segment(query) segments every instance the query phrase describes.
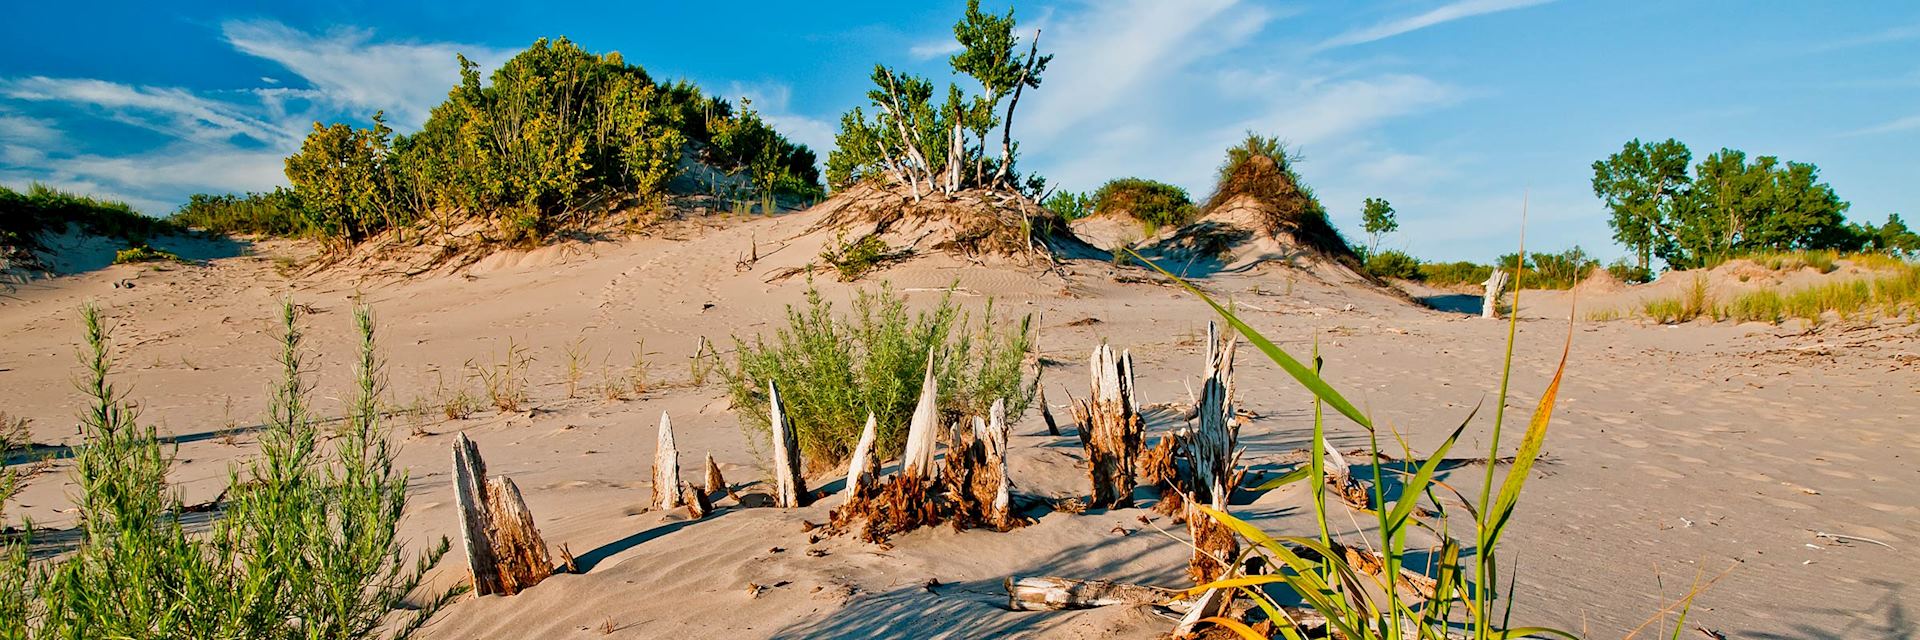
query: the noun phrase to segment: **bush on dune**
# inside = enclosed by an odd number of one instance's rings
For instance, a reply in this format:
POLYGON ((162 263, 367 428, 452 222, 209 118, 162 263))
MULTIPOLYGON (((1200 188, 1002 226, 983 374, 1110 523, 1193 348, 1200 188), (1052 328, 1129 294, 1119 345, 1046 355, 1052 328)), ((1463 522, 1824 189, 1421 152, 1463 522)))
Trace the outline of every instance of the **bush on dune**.
POLYGON ((1093 214, 1123 213, 1139 221, 1149 234, 1162 227, 1178 226, 1190 222, 1196 217, 1197 211, 1186 191, 1180 187, 1152 180, 1137 178, 1122 178, 1109 181, 1092 195, 1093 214))
POLYGON ((967 415, 984 415, 995 400, 1006 400, 1009 417, 1021 414, 1031 402, 1037 381, 1026 373, 1033 339, 1026 317, 1012 325, 995 320, 990 303, 977 327, 946 294, 932 310, 909 314, 905 299, 885 284, 876 292, 861 292, 854 301, 852 315, 837 317, 817 289, 809 288, 805 307, 789 307, 787 324, 770 338, 736 339, 736 362, 727 375, 731 397, 745 429, 763 441, 768 433, 767 383, 779 384, 787 417, 808 463, 819 469, 842 462, 851 452, 870 413, 878 420, 876 451, 884 458, 902 450, 909 420, 919 395, 929 352, 934 353, 943 424, 967 415))
POLYGON ((96 198, 58 190, 36 182, 23 193, 0 185, 0 245, 31 247, 36 245, 35 236, 42 233, 60 233, 72 224, 88 234, 125 240, 131 245, 145 242, 151 238, 179 232, 180 227, 169 222, 143 215, 124 202, 96 198))

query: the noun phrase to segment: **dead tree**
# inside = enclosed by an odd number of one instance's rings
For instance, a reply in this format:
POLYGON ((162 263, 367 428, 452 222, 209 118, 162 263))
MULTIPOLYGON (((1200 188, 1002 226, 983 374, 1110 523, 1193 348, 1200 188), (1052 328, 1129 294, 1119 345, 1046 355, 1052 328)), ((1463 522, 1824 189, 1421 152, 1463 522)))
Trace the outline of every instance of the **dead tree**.
POLYGON ((652 508, 662 511, 672 509, 682 504, 678 455, 669 416, 663 410, 657 436, 657 444, 653 467, 653 479, 652 508))
POLYGON ((723 494, 738 501, 739 497, 723 476, 720 469, 709 451, 706 457, 704 490, 712 500, 723 494))
MULTIPOLYGON (((1214 325, 1210 323, 1205 376, 1197 407, 1194 425, 1187 437, 1180 440, 1188 474, 1184 488, 1192 493, 1192 504, 1201 504, 1225 512, 1233 490, 1236 433, 1231 426, 1234 417, 1231 403, 1232 373, 1235 342, 1230 339, 1223 344, 1219 339, 1214 325)), ((1238 552, 1237 540, 1229 527, 1193 509, 1185 518, 1195 545, 1189 568, 1190 576, 1199 584, 1210 583, 1223 575, 1238 552)))
POLYGON ((769 422, 772 434, 773 460, 773 471, 776 493, 776 505, 785 508, 806 507, 811 501, 801 469, 801 457, 796 433, 787 422, 777 386, 773 381, 769 381, 769 401, 770 405, 769 422))
POLYGON ((1487 280, 1482 283, 1485 288, 1481 318, 1498 318, 1498 299, 1504 288, 1508 279, 1508 274, 1501 269, 1494 269, 1487 280))
POLYGON ((971 428, 956 429, 948 453, 945 481, 948 496, 953 504, 953 522, 957 528, 985 527, 1004 532, 1027 523, 1014 516, 1011 507, 1011 485, 1007 472, 1008 433, 1005 424, 1004 400, 997 400, 990 411, 990 418, 973 417, 971 428))
POLYGON ((1131 355, 1123 351, 1118 358, 1109 345, 1103 344, 1094 350, 1090 358, 1090 397, 1076 408, 1076 413, 1085 416, 1083 439, 1089 457, 1092 498, 1090 507, 1121 508, 1132 506, 1132 490, 1135 485, 1134 466, 1142 447, 1142 423, 1133 403, 1131 355))
POLYGON ((517 487, 506 477, 487 478, 485 464, 475 444, 463 433, 458 436, 453 446, 455 500, 461 523, 462 539, 476 595, 513 595, 540 582, 554 572, 546 546, 517 487))
POLYGON ((859 493, 861 486, 873 483, 873 477, 878 468, 877 454, 874 449, 877 436, 877 420, 874 414, 870 413, 865 423, 862 433, 851 458, 843 492, 846 500, 850 501, 859 493))
POLYGON ((902 475, 916 475, 928 480, 934 479, 939 471, 934 466, 935 447, 939 428, 937 397, 938 393, 934 357, 930 350, 928 357, 921 392, 914 412, 911 417, 904 450, 902 456, 902 475))

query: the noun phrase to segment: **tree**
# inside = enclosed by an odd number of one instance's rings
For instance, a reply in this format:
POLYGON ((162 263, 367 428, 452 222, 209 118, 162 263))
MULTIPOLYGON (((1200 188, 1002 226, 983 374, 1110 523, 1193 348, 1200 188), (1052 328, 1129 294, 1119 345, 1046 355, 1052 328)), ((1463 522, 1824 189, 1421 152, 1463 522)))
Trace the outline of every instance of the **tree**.
MULTIPOLYGON (((1012 114, 1024 89, 1039 87, 1043 71, 1053 56, 1037 54, 1038 31, 1028 41, 1029 49, 1024 57, 1017 55, 1016 22, 1011 8, 1004 16, 982 13, 974 0, 953 30, 962 50, 948 60, 954 72, 972 78, 982 87, 980 95, 969 95, 956 84, 948 83, 944 100, 936 104, 934 83, 925 78, 899 73, 883 64, 875 66, 868 98, 875 110, 870 118, 859 106, 843 115, 834 150, 828 157, 828 181, 838 189, 863 180, 879 180, 906 185, 916 199, 933 192, 951 193, 971 187, 1021 189, 1021 179, 1013 170, 1018 147, 1011 137, 1012 114), (1001 129, 1001 152, 997 159, 987 157, 988 135, 997 123, 1001 129), (1003 101, 1006 109, 996 117, 1003 101)), ((1028 177, 1028 191, 1039 184, 1028 177)))
POLYGON ((1685 268, 1708 266, 1743 253, 1808 249, 1854 249, 1860 244, 1856 233, 1844 223, 1844 212, 1848 206, 1828 185, 1819 182, 1815 165, 1793 162, 1783 163, 1773 156, 1760 156, 1749 162, 1744 151, 1723 148, 1696 166, 1692 190, 1671 218, 1671 240, 1662 253, 1672 267, 1685 268))
POLYGON ((1363 227, 1370 237, 1368 254, 1373 255, 1377 250, 1377 245, 1382 235, 1395 232, 1398 228, 1396 212, 1386 200, 1378 198, 1368 198, 1364 201, 1363 218, 1363 227))
POLYGON ((1667 221, 1686 193, 1689 183, 1687 171, 1691 156, 1687 146, 1673 139, 1647 145, 1636 138, 1624 145, 1621 151, 1593 164, 1592 188, 1596 196, 1604 201, 1612 213, 1610 221, 1615 239, 1633 250, 1642 268, 1647 268, 1662 239, 1668 236, 1667 221))
POLYGON ((387 140, 390 130, 385 127, 382 115, 375 114, 376 129, 358 129, 346 124, 321 125, 316 123, 299 151, 285 160, 285 172, 309 218, 309 224, 329 237, 342 239, 350 246, 392 221, 391 180, 386 174, 387 140))

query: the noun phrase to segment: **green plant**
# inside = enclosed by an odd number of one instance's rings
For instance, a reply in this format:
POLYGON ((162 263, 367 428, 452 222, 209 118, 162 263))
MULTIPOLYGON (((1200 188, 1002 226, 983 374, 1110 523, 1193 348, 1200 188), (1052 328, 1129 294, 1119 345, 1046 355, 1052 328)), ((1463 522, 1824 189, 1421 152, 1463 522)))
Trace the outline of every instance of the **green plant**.
POLYGON ((590 354, 585 346, 585 336, 565 345, 564 350, 567 361, 564 380, 567 399, 576 398, 580 380, 584 377, 586 362, 590 354))
POLYGON ((1191 221, 1198 213, 1186 191, 1180 187, 1152 180, 1137 178, 1122 178, 1109 181, 1092 195, 1093 214, 1123 213, 1140 222, 1145 233, 1151 235, 1161 227, 1180 226, 1191 221))
POLYGON ((1065 191, 1059 191, 1046 198, 1041 205, 1053 212, 1063 220, 1070 221, 1086 217, 1094 212, 1094 199, 1089 194, 1065 191))
POLYGON ((1662 324, 1688 322, 1700 317, 1715 315, 1716 309, 1711 299, 1705 276, 1697 276, 1680 296, 1656 298, 1646 301, 1641 309, 1648 318, 1662 324))
POLYGON ((1390 203, 1383 198, 1370 198, 1364 200, 1362 216, 1363 228, 1370 238, 1367 253, 1369 258, 1377 251, 1379 241, 1382 236, 1396 231, 1399 227, 1396 213, 1390 203))
POLYGON ((227 511, 207 535, 188 535, 178 517, 182 505, 166 479, 172 459, 151 425, 143 423, 111 381, 111 335, 93 306, 81 308, 87 339, 80 358, 86 371, 79 384, 89 399, 80 421, 84 445, 74 455, 75 502, 83 535, 76 551, 45 567, 29 567, 22 544, 8 541, 0 562, 0 638, 405 638, 460 592, 458 588, 406 603, 448 548, 446 538, 409 564, 395 531, 405 507, 406 472, 395 471, 377 406, 383 380, 370 313, 363 306, 355 314, 361 340, 348 424, 329 446, 322 447, 307 405, 309 389, 301 377, 300 335, 291 303, 283 305, 282 370, 261 438, 261 453, 246 469, 230 471, 227 511))
POLYGON ((302 237, 314 231, 299 199, 293 190, 281 187, 268 192, 233 195, 192 194, 186 203, 168 217, 169 221, 183 226, 221 234, 254 234, 285 237, 302 237))
POLYGON ((176 254, 163 250, 153 248, 145 244, 138 244, 116 252, 113 264, 134 264, 150 262, 163 262, 186 263, 186 261, 176 254))
POLYGON ((632 360, 627 370, 626 385, 636 395, 644 393, 648 387, 648 379, 645 343, 644 339, 639 341, 636 345, 632 360))
POLYGON ((834 268, 842 282, 854 281, 879 268, 889 257, 889 246, 876 234, 870 233, 851 240, 846 239, 844 231, 836 233, 835 238, 820 255, 821 259, 834 268))
POLYGON ((520 410, 522 404, 528 400, 526 373, 534 360, 525 349, 509 337, 505 350, 498 361, 489 364, 477 365, 471 360, 467 361, 466 367, 474 378, 480 381, 488 402, 499 410, 510 412, 520 410))
POLYGON ((1382 278, 1417 279, 1422 275, 1420 262, 1415 258, 1403 252, 1395 250, 1388 250, 1375 253, 1370 251, 1366 258, 1365 264, 1369 273, 1382 278))
POLYGON ((877 292, 862 292, 854 299, 851 315, 836 318, 831 305, 810 285, 805 306, 789 306, 786 326, 770 337, 760 336, 750 342, 737 337, 734 369, 726 372, 729 389, 744 429, 763 438, 768 428, 767 383, 779 384, 787 418, 797 435, 803 456, 816 468, 836 464, 850 453, 870 412, 878 421, 876 449, 883 457, 900 452, 909 418, 916 402, 930 353, 934 355, 943 425, 964 415, 984 415, 995 400, 1005 400, 1010 420, 1027 409, 1037 384, 1026 372, 1032 337, 1028 318, 1011 325, 996 322, 990 302, 977 328, 953 302, 949 291, 931 310, 909 315, 904 298, 884 284, 877 292))
MULTIPOLYGON (((1572 634, 1543 627, 1505 628, 1507 617, 1495 607, 1499 544, 1514 513, 1521 489, 1541 453, 1571 344, 1571 325, 1560 363, 1522 437, 1515 460, 1500 479, 1495 466, 1489 464, 1477 509, 1468 507, 1474 524, 1475 558, 1470 582, 1459 542, 1446 534, 1446 508, 1434 490, 1437 468, 1473 418, 1472 412, 1426 459, 1400 471, 1400 492, 1390 500, 1386 494, 1378 426, 1322 378, 1317 350, 1310 369, 1191 284, 1151 263, 1147 263, 1203 300, 1259 350, 1314 396, 1313 443, 1323 440, 1326 429, 1322 407, 1330 407, 1367 432, 1374 455, 1372 496, 1380 539, 1371 545, 1382 568, 1376 573, 1354 565, 1343 551, 1326 511, 1326 467, 1324 447, 1312 446, 1307 467, 1264 484, 1262 490, 1301 480, 1311 483, 1319 536, 1272 536, 1229 514, 1203 506, 1200 510, 1248 541, 1244 553, 1261 556, 1271 570, 1263 575, 1229 575, 1189 591, 1196 596, 1210 589, 1239 589, 1278 624, 1280 635, 1295 640, 1303 637, 1264 586, 1277 585, 1326 618, 1333 634, 1352 639, 1394 638, 1447 639, 1460 623, 1478 640, 1540 634, 1573 638, 1572 634), (1442 536, 1433 598, 1424 601, 1400 590, 1401 568, 1409 561, 1404 534, 1417 525, 1442 536), (1422 515, 1422 498, 1434 507, 1435 516, 1422 515), (1385 598, 1369 595, 1376 588, 1385 598)), ((1489 460, 1499 455, 1517 320, 1510 318, 1502 377, 1489 448, 1489 460)), ((1236 620, 1218 617, 1207 620, 1253 640, 1262 637, 1236 620)), ((1517 307, 1519 291, 1514 289, 1512 305, 1517 307)), ((1243 558, 1235 558, 1228 566, 1241 566, 1243 558)))

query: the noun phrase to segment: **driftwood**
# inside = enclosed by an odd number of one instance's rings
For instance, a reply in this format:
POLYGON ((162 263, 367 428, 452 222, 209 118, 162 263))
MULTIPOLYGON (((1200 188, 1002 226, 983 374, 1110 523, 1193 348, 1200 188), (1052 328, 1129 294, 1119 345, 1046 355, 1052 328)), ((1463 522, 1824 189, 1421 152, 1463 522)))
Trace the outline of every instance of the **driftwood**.
POLYGON ((1088 453, 1092 491, 1091 506, 1110 508, 1132 507, 1132 491, 1135 484, 1134 467, 1142 447, 1142 423, 1133 403, 1131 357, 1124 350, 1117 358, 1110 346, 1103 344, 1094 350, 1090 358, 1090 376, 1091 396, 1075 409, 1086 417, 1082 438, 1088 453))
POLYGON ((931 350, 928 355, 926 368, 920 395, 910 422, 901 465, 902 475, 916 475, 931 481, 939 471, 934 467, 935 441, 938 436, 939 424, 937 401, 938 393, 934 357, 931 350))
POLYGON ((957 529, 984 527, 1003 532, 1028 523, 1013 515, 1011 507, 1011 484, 1007 475, 1006 453, 1008 445, 1004 401, 996 401, 991 410, 989 419, 973 418, 971 429, 956 430, 947 460, 947 470, 943 478, 952 512, 948 517, 957 529))
POLYGON ((663 410, 657 436, 657 444, 653 468, 653 480, 652 507, 657 510, 669 510, 682 505, 678 454, 669 416, 663 410))
POLYGON ((1487 280, 1483 282, 1484 290, 1481 318, 1498 318, 1497 306, 1499 297, 1505 287, 1509 275, 1501 269, 1494 269, 1487 280))
POLYGON ((732 487, 724 478, 720 469, 710 452, 706 456, 704 489, 709 495, 710 499, 716 499, 719 495, 723 494, 738 501, 739 497, 732 487))
POLYGON ((1219 617, 1226 613, 1233 594, 1233 589, 1207 589, 1177 623, 1173 633, 1174 637, 1184 637, 1196 632, 1206 618, 1219 617))
POLYGON ((1325 482, 1343 502, 1357 509, 1372 510, 1372 499, 1367 487, 1353 476, 1351 466, 1343 454, 1323 437, 1321 443, 1324 453, 1324 464, 1325 482))
POLYGON ((1091 581, 1052 577, 1008 577, 1004 583, 1009 596, 1009 608, 1018 611, 1032 611, 1082 609, 1116 605, 1163 605, 1180 600, 1182 592, 1154 587, 1104 581, 1091 581))
POLYGON ((770 405, 769 422, 772 434, 772 439, 776 505, 785 508, 803 507, 812 502, 801 470, 801 458, 796 434, 786 420, 777 385, 769 380, 769 401, 770 405))
MULTIPOLYGON (((1203 386, 1197 404, 1196 419, 1190 436, 1181 440, 1189 474, 1185 486, 1192 492, 1192 501, 1224 512, 1234 489, 1236 432, 1231 401, 1233 364, 1236 342, 1231 338, 1221 342, 1215 325, 1210 322, 1203 386)), ((1188 572, 1198 585, 1212 582, 1226 573, 1239 550, 1237 538, 1226 525, 1200 513, 1188 513, 1186 521, 1195 546, 1188 572)))
POLYGON ((861 485, 873 483, 873 476, 879 465, 874 448, 877 437, 877 418, 870 412, 850 461, 843 494, 847 501, 851 501, 858 492, 861 485))
POLYGON ((476 595, 512 595, 536 584, 552 574, 553 569, 547 550, 521 494, 510 478, 503 477, 487 478, 485 464, 475 444, 464 434, 459 434, 453 446, 456 504, 461 523, 462 538, 476 595))
POLYGON ((1048 435, 1053 436, 1057 436, 1061 435, 1056 421, 1046 400, 1043 385, 1038 385, 1037 402, 1039 404, 1043 421, 1047 428, 1048 435))
POLYGON ((712 509, 708 489, 688 483, 681 483, 680 495, 687 509, 689 518, 695 520, 704 518, 712 509))

